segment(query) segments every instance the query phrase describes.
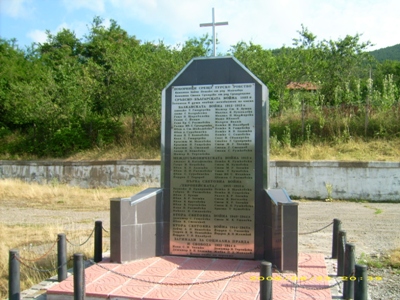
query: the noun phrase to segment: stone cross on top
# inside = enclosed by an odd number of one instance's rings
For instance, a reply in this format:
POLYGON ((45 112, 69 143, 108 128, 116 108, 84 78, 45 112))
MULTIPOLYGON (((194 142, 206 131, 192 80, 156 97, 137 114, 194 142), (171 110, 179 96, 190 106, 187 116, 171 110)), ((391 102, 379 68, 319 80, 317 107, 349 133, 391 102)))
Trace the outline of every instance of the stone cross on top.
POLYGON ((213 56, 216 56, 216 41, 215 26, 228 25, 228 22, 215 22, 214 9, 213 7, 212 9, 212 23, 204 23, 200 24, 200 27, 211 27, 213 28, 212 32, 213 42, 213 56))

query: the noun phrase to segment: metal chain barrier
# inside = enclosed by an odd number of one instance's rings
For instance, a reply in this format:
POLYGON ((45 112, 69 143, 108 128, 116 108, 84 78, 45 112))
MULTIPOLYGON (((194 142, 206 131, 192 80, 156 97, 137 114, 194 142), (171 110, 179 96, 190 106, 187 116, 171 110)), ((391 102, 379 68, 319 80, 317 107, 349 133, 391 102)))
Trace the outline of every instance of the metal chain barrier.
POLYGON ((28 265, 22 260, 15 255, 14 254, 14 258, 18 261, 24 266, 34 271, 41 272, 53 272, 68 264, 68 262, 72 260, 71 258, 66 262, 63 264, 52 269, 41 269, 33 267, 28 265))
POLYGON ((102 230, 107 233, 108 233, 110 232, 103 227, 105 226, 102 226, 102 230))
POLYGON ((57 239, 46 253, 39 257, 40 258, 33 259, 19 258, 21 259, 25 260, 23 261, 35 262, 40 260, 44 258, 49 255, 49 254, 53 249, 57 243, 59 239, 57 237, 57 239))
POLYGON ((342 283, 342 281, 338 281, 334 284, 326 286, 306 286, 292 281, 285 276, 283 274, 275 265, 274 268, 281 277, 286 281, 294 286, 294 287, 299 288, 311 290, 317 290, 330 289, 342 283))
POLYGON ((70 241, 66 238, 66 241, 71 245, 75 247, 80 247, 84 245, 89 241, 93 234, 95 230, 95 228, 93 228, 93 229, 86 241, 85 241, 81 244, 75 244, 70 241))
POLYGON ((234 278, 244 274, 260 268, 260 265, 257 266, 248 270, 235 274, 221 278, 216 279, 207 281, 188 283, 168 283, 158 282, 136 278, 107 268, 91 260, 88 261, 93 265, 99 266, 99 267, 112 273, 126 278, 146 283, 152 284, 156 284, 170 286, 182 286, 195 285, 199 285, 216 282, 223 281, 225 280, 234 278))
POLYGON ((320 229, 314 231, 302 233, 299 233, 299 235, 305 235, 315 233, 323 230, 332 225, 334 222, 331 222, 331 223, 320 229))

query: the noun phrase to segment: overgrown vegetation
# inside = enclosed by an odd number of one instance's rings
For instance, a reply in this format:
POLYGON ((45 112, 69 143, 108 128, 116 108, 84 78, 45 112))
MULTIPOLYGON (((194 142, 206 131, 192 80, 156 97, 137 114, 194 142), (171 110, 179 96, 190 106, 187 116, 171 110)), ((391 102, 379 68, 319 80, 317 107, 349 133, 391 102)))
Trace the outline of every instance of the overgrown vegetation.
MULTIPOLYGON (((18 49, 14 40, 0 40, 0 155, 5 158, 39 157, 64 158, 81 152, 118 146, 134 146, 138 149, 160 149, 160 96, 163 89, 191 58, 210 55, 210 39, 206 36, 188 39, 183 45, 175 47, 166 46, 163 42, 143 42, 130 35, 113 20, 108 28, 100 17, 95 17, 84 38, 78 39, 73 31, 64 29, 55 34, 47 33, 47 42, 33 45, 25 51, 18 49)), ((369 141, 378 139, 391 140, 400 138, 400 62, 392 61, 378 62, 367 52, 370 42, 361 42, 361 35, 349 36, 335 41, 319 40, 303 26, 291 47, 269 50, 253 43, 239 42, 223 55, 234 55, 268 86, 270 94, 271 136, 279 144, 290 147, 319 142, 342 143, 351 140, 369 141), (312 91, 286 89, 290 82, 311 82, 316 88, 312 91)))
POLYGON ((368 255, 364 253, 362 253, 357 263, 360 264, 366 265, 370 267, 379 268, 389 268, 396 269, 396 273, 400 274, 400 248, 391 251, 385 254, 373 255, 368 255))

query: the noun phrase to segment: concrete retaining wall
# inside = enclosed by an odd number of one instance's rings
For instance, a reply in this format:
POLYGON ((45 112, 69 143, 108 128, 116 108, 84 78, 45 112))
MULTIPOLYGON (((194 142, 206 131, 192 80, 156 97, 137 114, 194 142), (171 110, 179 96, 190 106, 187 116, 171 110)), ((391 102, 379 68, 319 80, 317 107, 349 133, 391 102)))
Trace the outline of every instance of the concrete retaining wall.
POLYGON ((386 200, 400 200, 400 162, 351 162, 329 161, 277 161, 271 162, 270 177, 270 183, 271 187, 278 187, 285 188, 290 195, 303 198, 314 198, 323 199, 329 197, 328 191, 330 185, 332 190, 331 195, 332 199, 359 199, 383 201, 386 200))
MULTIPOLYGON (((386 200, 400 200, 400 162, 350 162, 328 161, 270 161, 270 188, 285 188, 291 196, 306 198, 313 198, 324 199, 329 197, 328 191, 331 186, 331 198, 336 199, 360 199, 381 201, 386 200)), ((29 182, 49 183, 55 181, 85 188, 89 187, 148 184, 152 186, 160 186, 160 161, 146 160, 120 160, 118 161, 81 161, 77 162, 69 161, 0 161, 0 178, 17 178, 29 182)))
POLYGON ((66 183, 75 186, 79 186, 84 188, 105 186, 112 187, 122 185, 132 185, 149 184, 159 186, 160 178, 160 161, 156 161, 148 160, 144 161, 140 160, 123 160, 119 161, 23 161, 0 161, 0 178, 17 178, 29 182, 49 183, 54 182, 66 183))

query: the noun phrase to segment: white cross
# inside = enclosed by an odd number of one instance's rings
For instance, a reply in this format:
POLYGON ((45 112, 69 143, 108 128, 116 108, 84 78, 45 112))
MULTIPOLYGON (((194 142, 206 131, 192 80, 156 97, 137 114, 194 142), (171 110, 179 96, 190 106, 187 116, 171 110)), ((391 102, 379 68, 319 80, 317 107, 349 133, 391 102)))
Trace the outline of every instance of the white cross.
POLYGON ((228 22, 215 22, 214 12, 214 8, 212 8, 212 23, 204 23, 200 24, 200 27, 208 27, 212 26, 213 30, 212 32, 213 40, 213 56, 216 56, 216 39, 215 30, 215 26, 228 25, 228 22))

